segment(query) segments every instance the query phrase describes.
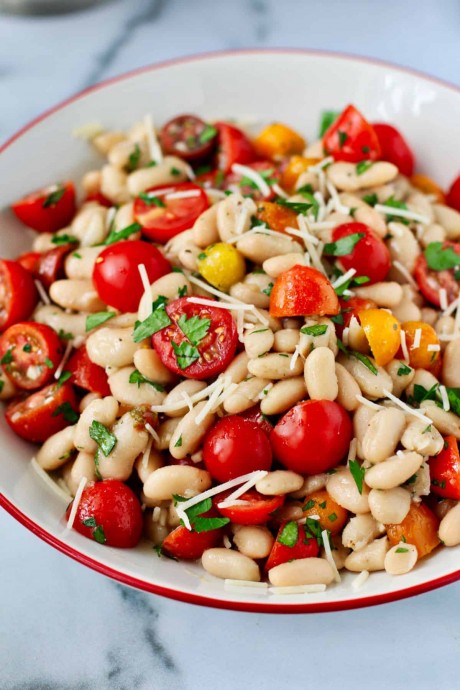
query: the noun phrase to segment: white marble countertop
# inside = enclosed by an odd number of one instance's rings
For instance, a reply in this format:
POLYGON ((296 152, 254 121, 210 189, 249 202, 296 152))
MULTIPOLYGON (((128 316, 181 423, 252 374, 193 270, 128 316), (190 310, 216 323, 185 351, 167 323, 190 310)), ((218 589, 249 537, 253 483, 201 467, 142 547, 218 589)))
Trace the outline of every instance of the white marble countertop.
MULTIPOLYGON (((460 628, 460 584, 394 604, 344 613, 288 617, 209 610, 140 593, 116 584, 61 555, 0 512, 0 689, 9 690, 195 690, 199 688, 304 689, 316 684, 322 688, 454 688, 458 687, 460 628)), ((330 49, 377 57, 413 67, 458 84, 460 10, 456 0, 386 0, 380 3, 361 0, 233 0, 225 3, 214 0, 117 0, 81 13, 53 17, 25 18, 0 15, 0 142, 44 109, 92 83, 139 66, 177 56, 213 50, 252 47, 288 46, 330 49)))

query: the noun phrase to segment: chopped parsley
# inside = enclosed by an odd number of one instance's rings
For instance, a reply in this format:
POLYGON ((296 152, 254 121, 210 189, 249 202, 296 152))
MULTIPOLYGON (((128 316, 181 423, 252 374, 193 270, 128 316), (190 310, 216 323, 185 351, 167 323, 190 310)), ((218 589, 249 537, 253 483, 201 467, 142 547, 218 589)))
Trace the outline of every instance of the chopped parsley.
POLYGON ((312 186, 308 184, 296 190, 296 194, 299 194, 304 197, 311 206, 311 212, 316 222, 318 218, 320 206, 318 200, 314 197, 313 192, 312 186))
POLYGON ((302 327, 300 330, 301 333, 315 337, 323 335, 327 332, 328 326, 324 324, 317 324, 315 325, 302 327))
POLYGON ((115 312, 106 311, 104 312, 99 312, 91 314, 86 317, 86 323, 85 328, 86 332, 87 332, 101 325, 116 315, 115 312))
POLYGON ((82 520, 82 525, 90 528, 94 528, 91 533, 92 538, 99 543, 102 544, 106 543, 106 539, 104 531, 102 525, 98 525, 94 517, 90 517, 82 520))
POLYGON ((177 363, 180 369, 185 369, 188 367, 200 358, 199 350, 194 346, 184 341, 178 345, 172 341, 171 344, 173 349, 176 356, 177 363))
POLYGON ((432 424, 429 424, 422 432, 422 434, 429 433, 433 432, 432 431, 432 424))
POLYGON ((121 240, 127 239, 133 234, 140 231, 143 227, 138 223, 136 222, 118 231, 111 230, 102 245, 110 245, 121 240))
POLYGON ((66 332, 62 329, 59 329, 58 334, 59 339, 66 341, 72 340, 74 338, 74 334, 70 333, 71 332, 66 332))
POLYGON ((305 505, 302 508, 303 511, 310 510, 308 509, 314 508, 314 507, 316 504, 315 500, 311 499, 309 499, 305 505))
POLYGON ((362 495, 363 486, 363 482, 365 473, 365 469, 359 465, 358 461, 354 460, 349 460, 349 468, 358 490, 359 494, 362 495))
POLYGON ((42 204, 42 208, 47 208, 56 205, 60 200, 63 196, 66 190, 64 186, 59 186, 56 190, 50 193, 44 200, 42 204))
POLYGON ((321 116, 319 131, 319 138, 322 138, 325 133, 335 121, 336 121, 340 114, 340 112, 327 110, 326 111, 322 111, 321 116))
POLYGON ((445 489, 446 485, 446 481, 444 480, 442 480, 440 481, 434 478, 431 480, 431 484, 434 486, 436 486, 442 489, 445 489))
POLYGON ((136 369, 129 375, 129 383, 133 384, 137 384, 138 388, 139 388, 141 384, 147 384, 152 386, 156 390, 160 392, 164 392, 165 388, 161 385, 149 379, 144 376, 136 369))
POLYGON ((266 288, 262 290, 263 293, 270 297, 273 287, 274 284, 271 281, 266 288))
POLYGON ((45 362, 46 367, 50 369, 53 369, 55 365, 54 364, 49 357, 46 357, 45 362))
POLYGON ((201 318, 197 315, 193 316, 188 319, 185 314, 182 314, 178 320, 177 325, 187 338, 192 345, 199 345, 208 332, 211 324, 211 320, 207 318, 201 318))
POLYGON ((337 520, 337 516, 335 512, 334 512, 329 515, 328 516, 328 520, 331 522, 335 522, 337 520))
POLYGON ((325 254, 335 256, 344 256, 350 254, 358 243, 366 234, 358 232, 359 233, 354 233, 341 238, 334 242, 326 243, 323 250, 325 254))
POLYGON ((104 425, 97 420, 93 420, 89 429, 89 435, 97 444, 105 457, 107 457, 112 451, 117 443, 117 439, 113 433, 104 425))
POLYGON ((141 156, 141 151, 139 145, 136 143, 133 150, 129 156, 127 164, 127 171, 130 172, 134 171, 138 166, 141 156))
MULTIPOLYGON (((257 171, 258 173, 264 180, 268 185, 275 183, 277 181, 275 178, 271 178, 271 176, 274 172, 274 168, 269 168, 271 169, 257 171)), ((240 187, 249 187, 253 189, 258 189, 258 185, 249 177, 243 176, 239 183, 240 187)), ((216 186, 217 184, 217 174, 216 176, 216 186)), ((221 184, 222 182, 218 183, 221 184)))
POLYGON ((290 202, 283 198, 276 198, 275 203, 279 205, 287 208, 293 211, 298 214, 302 214, 304 215, 308 213, 314 204, 310 203, 296 202, 290 202))
MULTIPOLYGON (((408 210, 405 202, 395 200, 392 196, 384 202, 384 205, 392 208, 404 210, 408 210)), ((396 221, 407 225, 411 224, 409 220, 398 216, 394 216, 390 214, 386 216, 386 221, 389 222, 396 221)))
POLYGON ((288 547, 292 548, 297 544, 299 531, 297 522, 293 521, 290 521, 285 524, 277 538, 278 542, 288 547))
POLYGON ((64 402, 56 408, 52 414, 53 417, 57 416, 61 413, 66 421, 72 424, 78 421, 79 417, 78 413, 72 408, 69 402, 64 402))
POLYGON ((398 368, 397 373, 398 376, 402 376, 409 375, 412 371, 411 367, 408 366, 404 364, 403 364, 398 368))
POLYGON ((178 297, 181 298, 187 296, 188 292, 188 289, 186 285, 185 285, 178 288, 178 297))
POLYGON ((159 296, 152 304, 152 312, 143 322, 136 321, 133 336, 134 342, 139 342, 171 324, 171 321, 166 311, 167 298, 163 296, 159 296))
POLYGON ((447 396, 449 401, 451 410, 457 415, 460 416, 460 388, 452 388, 446 387, 447 396))
POLYGON ((408 548, 404 547, 398 547, 395 551, 395 553, 406 553, 410 550, 408 548))
POLYGON ((425 249, 424 254, 426 260, 429 268, 435 271, 449 270, 458 267, 460 264, 460 255, 450 246, 444 247, 442 242, 430 242, 425 249))
POLYGON ((211 125, 207 124, 206 125, 206 126, 200 134, 198 138, 199 142, 203 144, 209 141, 215 137, 218 133, 217 129, 211 125))
MULTIPOLYGON (((306 519, 306 523, 304 527, 305 531, 306 539, 304 543, 308 543, 308 539, 315 539, 319 547, 323 546, 322 529, 320 522, 314 519, 307 517, 306 519)), ((327 530, 328 537, 330 536, 330 532, 331 531, 327 530)))
POLYGON ((0 380, 0 393, 2 392, 5 384, 5 381, 4 380, 0 380))
POLYGON ((356 172, 358 176, 364 174, 373 164, 373 162, 368 160, 364 160, 359 162, 356 164, 356 172))
POLYGON ((338 131, 339 144, 340 148, 344 148, 343 147, 346 142, 348 138, 348 134, 346 132, 339 130, 338 131))
POLYGON ((63 371, 59 378, 57 382, 57 387, 59 388, 72 376, 72 372, 68 371, 63 371))
POLYGON ((13 355, 12 353, 14 349, 14 347, 10 347, 0 360, 0 364, 10 364, 13 360, 13 355))
POLYGON ((378 370, 369 357, 359 352, 350 350, 344 345, 340 338, 337 338, 337 344, 339 349, 347 355, 359 360, 362 364, 368 368, 374 375, 378 375, 378 370))
POLYGON ((367 204, 373 207, 378 203, 378 198, 377 194, 373 193, 372 193, 362 197, 362 201, 363 201, 367 204))
POLYGON ((181 171, 177 168, 173 166, 173 167, 170 168, 170 174, 174 176, 178 176, 181 175, 181 171))
POLYGON ((26 343, 23 347, 22 350, 25 352, 30 353, 32 351, 32 347, 30 343, 26 343))
POLYGON ((62 245, 76 243, 78 242, 78 238, 73 235, 65 234, 61 234, 63 235, 55 235, 51 240, 52 243, 56 245, 62 245))
POLYGON ((435 383, 429 390, 423 386, 419 384, 414 384, 413 391, 413 395, 408 399, 408 403, 413 404, 411 403, 415 402, 420 404, 425 401, 428 400, 436 401, 439 384, 435 383))
POLYGON ((181 447, 182 445, 182 435, 180 435, 178 439, 174 445, 174 447, 181 447))
MULTIPOLYGON (((209 497, 185 510, 193 530, 198 533, 214 530, 224 526, 230 522, 229 518, 221 517, 203 517, 203 514, 209 511, 212 506, 212 501, 209 497)), ((181 496, 173 495, 174 504, 188 500, 181 496)), ((180 523, 184 526, 182 519, 180 523)))
POLYGON ((145 192, 142 192, 137 196, 149 206, 153 206, 154 205, 160 208, 165 208, 166 204, 159 197, 149 194, 145 192))

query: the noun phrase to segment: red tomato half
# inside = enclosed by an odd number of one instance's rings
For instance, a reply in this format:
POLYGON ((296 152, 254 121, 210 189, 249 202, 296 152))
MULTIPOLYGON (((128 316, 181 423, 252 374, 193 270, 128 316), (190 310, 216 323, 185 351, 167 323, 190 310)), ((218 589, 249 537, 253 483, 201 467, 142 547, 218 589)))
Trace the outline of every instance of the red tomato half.
MULTIPOLYGON (((224 179, 222 186, 223 189, 233 189, 235 185, 243 196, 250 196, 256 200, 268 200, 272 199, 277 195, 272 191, 268 196, 264 196, 255 183, 250 181, 248 177, 238 173, 230 172, 224 179)), ((246 166, 250 168, 262 176, 269 186, 280 181, 276 164, 271 161, 257 161, 246 166)))
POLYGON ((454 181, 451 186, 448 192, 446 197, 446 201, 447 205, 451 207, 460 212, 460 174, 454 181))
POLYGON ((14 261, 0 260, 0 330, 4 330, 13 324, 28 318, 34 309, 38 301, 38 295, 36 286, 33 277, 30 272, 19 263, 14 261))
MULTIPOLYGON (((460 288, 459 283, 454 276, 454 269, 436 271, 429 268, 423 252, 417 259, 414 270, 414 276, 423 295, 428 301, 438 307, 440 306, 440 299, 439 292, 441 288, 445 288, 448 304, 454 301, 460 294, 460 288)), ((451 242, 443 242, 443 248, 451 247, 456 253, 460 254, 460 244, 451 242)), ((460 264, 460 256, 459 257, 459 266, 460 264)))
POLYGON ((107 375, 102 367, 93 363, 89 358, 86 348, 83 344, 72 355, 68 361, 65 369, 73 374, 72 383, 88 391, 100 394, 103 397, 111 395, 107 375))
POLYGON ((349 416, 343 407, 336 402, 324 400, 309 400, 296 405, 284 415, 275 427, 270 437, 274 455, 285 467, 295 472, 311 475, 324 472, 336 466, 347 453, 352 436, 352 426, 349 416))
POLYGON ((113 206, 112 201, 105 196, 99 192, 94 192, 86 196, 85 203, 90 202, 95 202, 100 205, 109 208, 113 206))
POLYGON ((253 162, 257 159, 257 155, 251 142, 243 132, 234 126, 224 122, 218 122, 214 124, 218 131, 218 167, 226 173, 230 172, 233 164, 238 163, 246 165, 253 162))
POLYGON ((429 460, 431 483, 431 491, 436 494, 445 498, 460 500, 460 456, 457 441, 454 436, 448 436, 445 440, 447 447, 442 450, 437 456, 433 457, 429 460))
POLYGON ((359 233, 361 233, 365 236, 358 240, 351 252, 345 255, 337 257, 342 265, 345 271, 347 271, 352 268, 356 270, 356 276, 366 276, 371 280, 366 284, 371 284, 383 281, 390 270, 391 264, 391 259, 389 251, 384 242, 365 224, 352 222, 337 226, 333 231, 332 237, 334 243, 347 236, 359 233))
POLYGON ((269 470, 272 463, 272 450, 267 436, 258 424, 247 420, 237 415, 229 415, 219 420, 207 433, 203 446, 203 460, 206 468, 214 479, 220 482, 224 482, 256 470, 269 470))
MULTIPOLYGON (((121 481, 113 479, 109 479, 100 482, 88 484, 83 491, 72 528, 86 537, 108 546, 123 548, 134 548, 138 543, 141 536, 143 523, 141 506, 137 497, 131 489, 121 481)), ((65 513, 68 520, 72 506, 72 502, 65 513)))
POLYGON ((54 373, 62 357, 62 346, 58 336, 52 328, 44 324, 33 322, 21 322, 12 326, 5 331, 0 338, 0 358, 3 364, 4 372, 16 387, 27 390, 32 390, 40 388, 52 379, 54 373))
POLYGON ((377 304, 372 300, 356 296, 352 296, 347 300, 340 298, 339 299, 343 321, 343 324, 336 324, 336 331, 340 338, 343 333, 344 328, 348 327, 353 316, 359 320, 358 313, 365 310, 377 308, 377 304))
POLYGON ((394 164, 399 169, 400 173, 408 177, 412 177, 414 170, 414 156, 412 151, 404 138, 396 128, 388 124, 380 123, 374 123, 373 127, 378 139, 381 149, 381 159, 394 164))
POLYGON ((225 517, 229 518, 233 524, 246 525, 256 525, 265 524, 270 518, 274 511, 280 508, 284 503, 284 496, 265 496, 252 489, 241 495, 238 500, 243 500, 247 502, 247 505, 237 505, 219 508, 219 503, 223 502, 235 489, 232 489, 228 491, 220 494, 214 499, 214 504, 219 512, 225 517))
POLYGON ((200 118, 194 115, 186 114, 175 117, 163 126, 159 136, 162 148, 165 153, 176 156, 188 161, 194 161, 201 160, 211 154, 216 143, 217 131, 208 125, 200 118))
POLYGON ((32 193, 12 204, 12 209, 15 214, 24 224, 38 232, 46 232, 53 233, 69 224, 76 212, 75 189, 72 182, 65 182, 32 193))
POLYGON ((261 412, 260 405, 256 405, 243 412, 239 413, 239 415, 246 420, 255 423, 269 436, 273 428, 273 426, 267 417, 261 412))
POLYGON ((40 390, 33 393, 26 398, 11 402, 6 408, 5 417, 8 424, 17 435, 31 442, 42 443, 52 435, 78 420, 78 403, 72 386, 68 382, 61 385, 51 384, 40 390))
POLYGON ((335 315, 339 313, 340 309, 338 298, 328 278, 315 268, 297 265, 282 274, 276 279, 270 295, 270 314, 275 317, 281 317, 311 315, 335 315))
POLYGON ((93 272, 93 282, 100 297, 105 303, 123 312, 137 312, 140 300, 144 291, 138 268, 141 263, 145 266, 150 283, 170 272, 170 264, 159 250, 149 243, 139 240, 124 240, 110 245, 98 255, 93 272))
POLYGON ((159 243, 165 243, 179 233, 192 227, 196 220, 209 206, 208 198, 201 186, 188 182, 175 185, 164 185, 150 188, 147 192, 143 194, 143 198, 137 196, 134 202, 134 218, 142 227, 142 233, 150 239, 159 243), (175 194, 185 196, 174 199, 175 194), (146 199, 149 194, 152 201, 146 199))
POLYGON ((26 269, 33 274, 37 273, 38 268, 38 264, 39 260, 42 255, 38 252, 29 252, 21 255, 15 260, 26 269))
POLYGON ((372 126, 353 105, 349 105, 334 122, 325 133, 323 139, 323 147, 326 155, 332 155, 336 161, 358 162, 362 160, 378 160, 381 156, 380 144, 376 132, 372 126))
MULTIPOLYGON (((206 549, 215 547, 220 541, 222 537, 221 529, 217 529, 204 532, 199 532, 189 531, 185 526, 179 526, 172 531, 164 540, 161 548, 169 555, 182 560, 195 560, 200 559, 206 549)), ((203 515, 209 515, 209 511, 203 515)))
POLYGON ((238 340, 237 330, 234 320, 229 312, 218 307, 198 305, 189 302, 188 298, 180 298, 168 304, 165 309, 172 323, 153 335, 153 345, 164 365, 173 372, 185 377, 199 380, 213 377, 222 372, 228 365, 234 356, 238 340), (186 323, 193 319, 200 327, 203 337, 196 337, 186 323), (201 322, 195 320, 200 318, 201 322))
POLYGON ((288 546, 278 541, 282 533, 284 528, 287 523, 283 522, 279 529, 277 537, 273 545, 264 569, 269 570, 283 563, 293 560, 314 557, 318 557, 319 549, 316 539, 306 537, 305 529, 304 525, 298 525, 298 534, 297 541, 294 546, 288 546))
POLYGON ((42 283, 46 289, 50 288, 53 282, 60 278, 65 278, 64 267, 65 256, 76 247, 72 244, 64 244, 66 245, 61 245, 40 255, 36 271, 37 277, 42 283))

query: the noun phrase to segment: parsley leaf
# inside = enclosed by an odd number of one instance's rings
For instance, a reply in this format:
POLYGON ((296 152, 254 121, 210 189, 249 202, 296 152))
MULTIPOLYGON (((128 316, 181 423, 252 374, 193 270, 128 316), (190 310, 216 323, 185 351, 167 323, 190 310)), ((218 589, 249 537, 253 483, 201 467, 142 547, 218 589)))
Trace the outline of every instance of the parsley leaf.
POLYGON ((10 347, 0 360, 0 364, 10 364, 13 360, 13 355, 12 353, 14 349, 14 347, 10 347))
POLYGON ((5 384, 5 381, 4 380, 0 380, 0 393, 2 392, 5 384))
POLYGON ((103 545, 106 541, 106 539, 104 531, 102 525, 99 525, 93 530, 92 535, 93 539, 99 543, 103 545))
POLYGON ((400 376, 409 375, 412 371, 411 367, 407 366, 406 364, 402 364, 398 369, 397 371, 397 375, 400 376))
POLYGON ((73 235, 65 234, 61 234, 63 235, 55 235, 51 240, 52 243, 56 245, 63 245, 72 243, 76 243, 79 241, 78 238, 73 235))
POLYGON ((141 384, 147 384, 152 386, 156 390, 160 392, 164 392, 165 388, 161 385, 149 379, 144 376, 136 369, 129 375, 129 383, 133 384, 137 384, 138 388, 139 388, 141 384))
POLYGON ((336 256, 344 256, 349 254, 352 252, 356 245, 365 235, 364 233, 358 233, 354 233, 341 238, 334 242, 326 243, 324 247, 324 253, 329 255, 336 256))
MULTIPOLYGON (((257 171, 259 175, 263 178, 268 185, 272 184, 278 180, 270 177, 274 172, 274 167, 266 170, 257 171)), ((239 183, 240 187, 250 187, 254 189, 258 189, 257 185, 250 177, 243 176, 239 183)))
POLYGON ((292 210, 298 214, 307 214, 309 210, 313 207, 313 203, 291 202, 288 201, 283 198, 276 198, 275 203, 279 205, 287 208, 292 210))
POLYGON ((408 548, 402 547, 398 547, 395 551, 395 553, 407 553, 409 551, 408 548))
POLYGON ((373 164, 373 162, 368 160, 364 160, 359 162, 358 162, 355 167, 356 168, 356 172, 358 176, 361 175, 367 171, 373 164))
POLYGON ((373 207, 374 206, 378 203, 378 198, 377 194, 373 193, 371 193, 371 194, 363 196, 362 199, 365 203, 373 207))
POLYGON ((188 292, 188 289, 186 285, 185 285, 178 288, 178 297, 181 298, 187 296, 188 292))
POLYGON ((428 266, 431 270, 439 271, 452 269, 460 265, 460 254, 456 253, 451 246, 443 247, 443 242, 431 242, 426 246, 424 253, 428 266))
POLYGON ((271 281, 266 288, 262 290, 263 293, 270 297, 273 287, 274 284, 271 281))
POLYGON ((201 318, 195 315, 188 319, 185 314, 182 314, 178 320, 177 325, 188 339, 192 345, 199 345, 208 332, 211 324, 211 320, 207 318, 201 318))
POLYGON ((339 144, 340 148, 342 148, 346 142, 348 138, 348 134, 346 132, 339 130, 338 131, 339 144))
POLYGON ((450 405, 451 410, 457 415, 460 416, 460 388, 446 388, 447 395, 450 405))
POLYGON ((165 306, 167 298, 160 296, 152 305, 153 312, 142 322, 136 321, 133 336, 134 342, 139 342, 171 324, 171 321, 166 311, 165 306))
POLYGON ((117 443, 117 439, 113 433, 104 425, 96 420, 93 420, 89 429, 89 435, 98 445, 105 457, 107 457, 112 451, 117 443))
POLYGON ((348 351, 349 355, 357 359, 369 369, 374 375, 378 375, 378 370, 369 358, 365 355, 359 352, 355 351, 348 351))
POLYGON ((68 371, 63 371, 59 378, 57 382, 57 388, 59 388, 72 376, 72 372, 68 371))
POLYGON ((303 334, 310 335, 314 337, 323 335, 327 332, 328 326, 324 324, 318 324, 316 325, 301 327, 300 332, 303 334))
POLYGON ((134 171, 138 166, 140 160, 141 154, 140 146, 136 143, 133 150, 129 156, 127 166, 127 171, 130 172, 134 171))
MULTIPOLYGON (((322 529, 320 522, 314 519, 307 517, 306 519, 306 523, 304 527, 307 540, 312 538, 316 540, 319 547, 323 546, 322 529)), ((327 530, 328 536, 330 536, 330 532, 331 531, 327 530)))
POLYGON ((30 343, 26 343, 23 347, 22 350, 25 352, 30 353, 32 351, 32 347, 30 343))
POLYGON ((103 243, 104 246, 110 245, 121 240, 127 239, 129 237, 133 234, 140 231, 143 227, 138 223, 136 222, 118 231, 111 230, 103 243))
POLYGON ((315 500, 311 499, 309 499, 306 504, 302 507, 302 510, 305 511, 310 509, 314 507, 316 503, 315 500))
POLYGON ((175 342, 172 341, 171 344, 175 354, 178 365, 180 369, 185 369, 188 367, 201 357, 196 347, 184 341, 178 346, 175 342))
POLYGON ((62 329, 59 329, 58 334, 59 339, 66 341, 72 340, 74 338, 74 334, 70 333, 71 332, 66 332, 62 329))
POLYGON ((339 116, 341 112, 327 110, 326 111, 322 111, 321 116, 319 131, 319 138, 322 138, 325 133, 336 120, 339 116))
POLYGON ((359 465, 358 461, 354 460, 349 460, 349 468, 354 480, 358 490, 359 494, 362 494, 364 476, 366 470, 359 465))
POLYGON ((174 445, 174 447, 181 447, 182 445, 182 436, 181 434, 174 445))
POLYGON ((64 402, 56 408, 52 414, 53 417, 57 416, 61 413, 66 421, 72 424, 78 421, 79 417, 78 413, 72 408, 69 402, 64 402))
POLYGON ((201 133, 198 138, 199 142, 203 144, 209 141, 214 138, 217 134, 218 132, 216 128, 211 125, 207 124, 206 125, 206 126, 201 133))
POLYGON ((314 197, 311 185, 305 185, 296 191, 297 194, 299 194, 305 198, 311 206, 311 212, 316 222, 318 218, 320 206, 318 200, 314 197))
POLYGON ((297 544, 299 531, 297 522, 293 521, 290 521, 285 524, 276 540, 282 544, 291 548, 297 544))
POLYGON ((101 325, 116 315, 115 312, 104 311, 106 312, 99 312, 91 314, 86 317, 86 323, 85 328, 86 332, 87 332, 101 325))
MULTIPOLYGON (((393 208, 404 210, 408 210, 405 202, 395 200, 392 196, 384 202, 384 205, 393 208)), ((410 223, 409 219, 403 218, 399 216, 394 216, 390 214, 386 216, 386 220, 388 223, 394 221, 399 222, 403 224, 409 225, 410 223)))
POLYGON ((407 402, 414 402, 421 403, 427 400, 437 401, 437 392, 439 384, 435 383, 429 390, 423 386, 419 384, 414 384, 413 390, 413 394, 407 402))
POLYGON ((65 192, 65 187, 59 186, 56 190, 50 193, 45 199, 42 204, 42 207, 45 208, 56 205, 60 200, 63 196, 65 192))
POLYGON ((149 207, 150 206, 154 205, 160 208, 165 208, 166 204, 158 197, 154 195, 144 192, 142 192, 137 196, 146 203, 149 207))
POLYGON ((55 365, 49 357, 46 357, 45 362, 46 367, 50 369, 53 369, 55 365))
MULTIPOLYGON (((230 522, 229 518, 215 517, 202 517, 203 514, 210 510, 212 506, 212 502, 211 498, 207 498, 197 504, 193 505, 185 511, 188 517, 193 530, 198 533, 213 530, 222 527, 230 522)), ((173 495, 175 505, 180 502, 188 500, 181 496, 173 495)), ((183 522, 181 519, 181 523, 183 526, 183 522)))

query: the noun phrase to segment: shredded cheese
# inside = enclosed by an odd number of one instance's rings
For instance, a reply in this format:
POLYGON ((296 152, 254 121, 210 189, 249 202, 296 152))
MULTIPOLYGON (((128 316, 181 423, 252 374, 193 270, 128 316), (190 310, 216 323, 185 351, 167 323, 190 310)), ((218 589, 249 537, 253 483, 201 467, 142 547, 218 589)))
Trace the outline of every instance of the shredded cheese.
POLYGON ((427 349, 428 352, 436 352, 441 350, 441 346, 438 344, 428 344, 427 349))
POLYGON ((458 297, 452 302, 446 308, 443 313, 443 316, 448 316, 452 314, 457 309, 460 304, 460 297, 458 297))
POLYGON ((229 302, 217 302, 210 299, 198 297, 190 297, 188 300, 189 303, 192 303, 205 306, 214 307, 230 310, 243 311, 253 311, 255 307, 251 304, 241 303, 242 304, 237 304, 229 302))
POLYGON ((225 534, 224 533, 223 541, 224 547, 228 549, 231 549, 232 545, 230 540, 228 536, 225 534))
POLYGON ((360 394, 356 394, 356 399, 362 404, 372 409, 380 410, 385 408, 381 405, 376 403, 369 400, 360 394))
POLYGON ((163 161, 163 154, 156 135, 153 119, 151 114, 146 114, 144 117, 144 127, 146 132, 148 145, 151 158, 154 161, 158 164, 163 161))
POLYGON ((312 263, 314 267, 325 275, 326 275, 325 269, 321 262, 320 258, 312 242, 308 239, 307 235, 309 235, 309 228, 307 222, 305 218, 301 213, 297 217, 300 230, 304 233, 305 237, 303 239, 308 252, 311 258, 312 263))
POLYGON ((193 403, 191 399, 189 394, 185 391, 181 391, 181 396, 186 406, 188 407, 189 411, 192 411, 193 407, 193 403))
POLYGON ((445 288, 440 288, 439 291, 440 308, 444 311, 448 308, 447 292, 445 288))
MULTIPOLYGON (((301 231, 295 228, 290 227, 286 227, 286 232, 290 234, 305 240, 303 241, 307 240, 313 244, 318 245, 320 241, 317 237, 307 232, 301 231)), ((310 223, 308 227, 311 227, 310 223)), ((277 233, 280 234, 282 233, 277 233)))
POLYGON ((262 193, 264 197, 270 196, 271 192, 270 186, 267 183, 262 176, 253 169, 247 166, 236 163, 232 164, 232 172, 243 176, 248 178, 253 181, 262 193))
POLYGON ((344 328, 342 334, 342 338, 343 344, 347 347, 349 344, 349 334, 350 330, 349 326, 348 326, 344 328))
POLYGON ((146 423, 145 425, 145 429, 149 432, 152 437, 152 439, 158 442, 160 441, 159 437, 157 433, 149 423, 146 423))
POLYGON ((150 437, 145 450, 142 457, 142 468, 147 470, 148 466, 149 460, 153 442, 153 437, 150 437))
POLYGON ((416 417, 421 420, 427 424, 433 424, 432 420, 418 410, 411 407, 385 389, 383 390, 384 395, 398 406, 404 411, 409 414, 416 417))
POLYGON ((393 261, 393 265, 406 280, 409 285, 415 289, 419 291, 418 285, 406 267, 398 260, 393 261))
POLYGON ((338 278, 332 283, 332 287, 335 289, 341 286, 350 280, 356 273, 356 269, 351 268, 344 274, 338 278))
POLYGON ((280 197, 285 199, 289 198, 289 196, 285 191, 285 190, 281 188, 279 184, 276 183, 272 185, 272 190, 280 197))
POLYGON ((82 477, 80 481, 73 501, 72 506, 66 526, 68 530, 72 529, 84 489, 88 481, 87 477, 82 477))
POLYGON ((107 232, 109 232, 111 228, 114 219, 117 212, 117 208, 113 206, 107 210, 107 211, 105 219, 105 227, 107 232))
POLYGON ((66 345, 66 348, 62 359, 54 374, 54 378, 57 380, 59 379, 70 356, 71 352, 73 348, 73 343, 69 340, 66 345))
POLYGON ((298 358, 301 354, 301 345, 302 344, 298 343, 295 348, 294 352, 291 357, 290 362, 290 371, 293 371, 295 367, 298 358))
POLYGON ((66 503, 69 503, 69 499, 72 500, 72 495, 59 484, 53 480, 50 476, 38 463, 34 456, 31 460, 31 465, 34 470, 53 492, 66 501, 66 503))
POLYGON ((233 504, 233 502, 255 485, 257 482, 268 474, 268 472, 264 470, 259 470, 261 471, 254 472, 252 477, 251 477, 241 486, 233 492, 222 502, 218 504, 218 508, 228 507, 233 504))
POLYGON ((417 328, 414 334, 414 338, 413 342, 412 349, 418 349, 420 346, 422 333, 422 329, 421 328, 417 328))
POLYGON ((357 438, 353 438, 350 443, 347 459, 348 463, 351 459, 352 460, 356 459, 357 450, 358 440, 357 438))
POLYGON ((325 584, 308 584, 306 585, 278 586, 273 586, 269 587, 268 592, 273 595, 287 595, 317 593, 323 592, 327 589, 325 584))
MULTIPOLYGON (((178 411, 183 409, 184 405, 183 399, 168 404, 156 405, 152 405, 150 409, 152 412, 161 413, 165 413, 178 411)), ((216 387, 220 385, 220 378, 219 378, 203 390, 199 391, 191 396, 189 396, 191 402, 194 403, 201 401, 208 397, 216 387)))
POLYGON ((350 209, 346 206, 341 203, 338 193, 334 185, 330 181, 326 181, 326 188, 330 195, 331 199, 333 203, 333 208, 339 213, 346 215, 350 215, 350 209))
POLYGON ((215 407, 219 406, 220 403, 218 401, 223 391, 230 380, 230 377, 225 377, 219 380, 219 384, 210 395, 209 399, 195 419, 195 423, 197 426, 201 424, 208 414, 214 411, 215 407))
POLYGON ((334 578, 335 582, 340 583, 341 579, 340 575, 333 558, 329 538, 327 530, 323 530, 321 533, 326 559, 330 565, 334 573, 334 578))
POLYGON ((438 334, 438 339, 441 341, 452 341, 460 338, 460 332, 458 331, 451 334, 438 334))
POLYGON ((191 198, 195 197, 200 196, 201 192, 200 190, 185 190, 187 191, 178 192, 174 192, 170 193, 165 196, 165 199, 171 200, 178 199, 182 199, 191 198))
POLYGON ((334 163, 334 157, 330 156, 323 159, 318 163, 308 168, 308 172, 315 174, 319 173, 318 172, 318 171, 322 171, 324 167, 328 166, 330 164, 334 163))
POLYGON ((410 360, 410 358, 407 346, 406 339, 406 334, 405 332, 402 328, 400 331, 400 337, 401 347, 403 355, 404 360, 407 364, 410 360))
POLYGON ((411 220, 413 220, 424 225, 429 224, 430 221, 427 217, 415 212, 409 211, 410 210, 396 208, 382 204, 376 204, 374 207, 375 210, 383 214, 393 216, 397 216, 411 220))
POLYGON ((271 389, 272 389, 274 384, 269 382, 259 394, 257 397, 257 400, 263 400, 271 389))
POLYGON ((444 385, 440 385, 439 388, 439 392, 441 396, 442 403, 444 411, 446 411, 446 412, 450 410, 450 403, 448 397, 446 388, 444 385))
POLYGON ((351 585, 353 590, 357 591, 358 590, 362 587, 369 577, 370 573, 366 570, 364 570, 354 579, 351 585))
POLYGON ((100 134, 104 132, 103 126, 98 122, 89 122, 82 125, 75 127, 71 132, 73 137, 88 141, 90 141, 100 134))
POLYGON ((43 285, 40 280, 34 280, 35 284, 41 300, 45 305, 50 305, 51 301, 43 285))
POLYGON ((229 590, 234 588, 239 589, 253 589, 260 590, 261 592, 266 594, 268 587, 268 583, 262 582, 258 582, 243 580, 237 580, 228 578, 224 580, 224 589, 229 590))

